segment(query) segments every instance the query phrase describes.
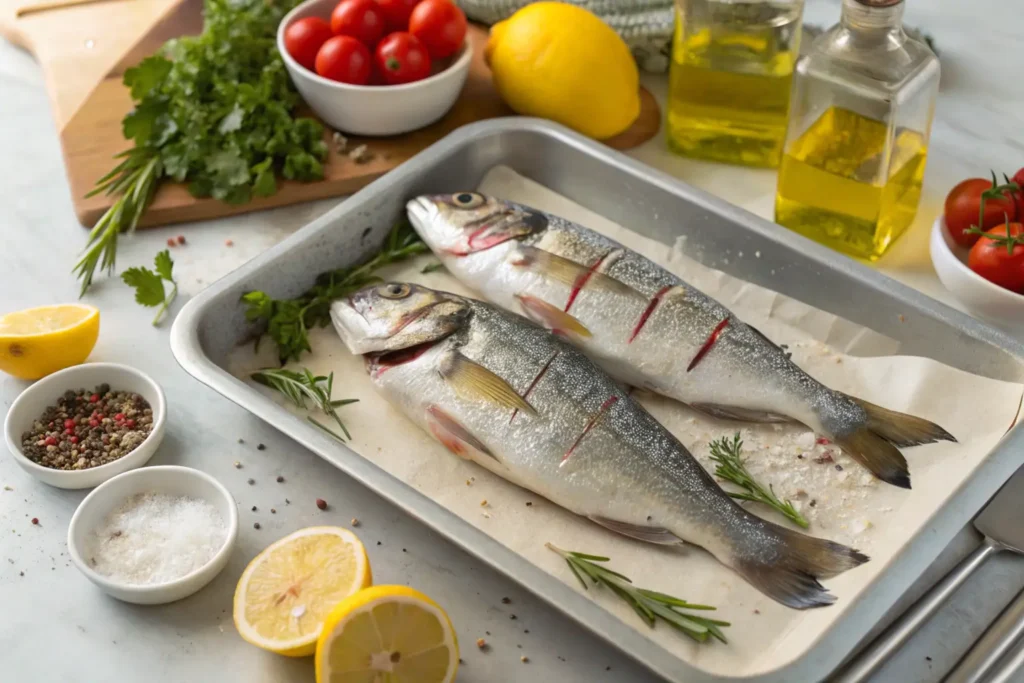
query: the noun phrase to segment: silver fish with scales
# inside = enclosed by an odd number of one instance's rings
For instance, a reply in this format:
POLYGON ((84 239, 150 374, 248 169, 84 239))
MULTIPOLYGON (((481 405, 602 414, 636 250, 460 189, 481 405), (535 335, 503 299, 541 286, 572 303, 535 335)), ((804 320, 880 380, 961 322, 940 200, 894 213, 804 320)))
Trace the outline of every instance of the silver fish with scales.
POLYGON ((762 519, 740 507, 715 483, 683 445, 578 349, 522 317, 481 302, 411 284, 390 283, 369 287, 331 305, 333 325, 351 352, 364 355, 371 380, 392 404, 454 453, 611 530, 646 542, 671 545, 686 542, 701 546, 764 593, 790 607, 802 609, 830 604, 835 599, 818 581, 864 563, 868 558, 849 547, 798 533, 762 519))
POLYGON ((717 302, 650 260, 593 231, 559 217, 501 199, 467 192, 416 197, 406 205, 414 228, 454 276, 492 302, 524 314, 577 345, 617 379, 676 399, 717 418, 759 422, 797 421, 829 438, 878 477, 896 486, 911 488, 907 463, 899 448, 956 438, 927 420, 883 408, 824 386, 799 368, 779 347, 717 302))

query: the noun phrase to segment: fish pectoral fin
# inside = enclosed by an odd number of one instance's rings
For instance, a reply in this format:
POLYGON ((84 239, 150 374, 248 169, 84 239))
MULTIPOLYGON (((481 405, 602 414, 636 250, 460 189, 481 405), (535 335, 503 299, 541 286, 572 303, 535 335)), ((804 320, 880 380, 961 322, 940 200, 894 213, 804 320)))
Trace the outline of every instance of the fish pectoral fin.
POLYGON ((786 416, 761 410, 707 403, 690 403, 689 406, 694 410, 715 418, 748 422, 765 423, 777 423, 792 422, 791 418, 786 416))
POLYGON ((645 542, 663 545, 684 545, 684 541, 667 529, 660 527, 639 525, 619 521, 596 515, 587 517, 592 521, 614 532, 645 542))
POLYGON ((497 460, 496 456, 478 439, 444 410, 436 406, 430 406, 427 411, 429 417, 428 424, 433 435, 450 451, 459 457, 466 458, 466 453, 463 444, 468 445, 480 452, 497 460))
POLYGON ((640 296, 638 292, 619 280, 595 269, 537 247, 523 245, 514 255, 513 265, 526 268, 570 287, 578 287, 584 282, 587 290, 601 290, 627 296, 640 296))
POLYGON ((511 387, 503 378, 460 353, 455 351, 442 366, 439 374, 461 395, 474 400, 484 400, 510 409, 535 414, 534 408, 511 387))
POLYGON ((586 338, 592 337, 592 333, 577 319, 573 316, 537 297, 526 294, 517 294, 516 297, 527 316, 539 324, 556 333, 569 333, 586 338))

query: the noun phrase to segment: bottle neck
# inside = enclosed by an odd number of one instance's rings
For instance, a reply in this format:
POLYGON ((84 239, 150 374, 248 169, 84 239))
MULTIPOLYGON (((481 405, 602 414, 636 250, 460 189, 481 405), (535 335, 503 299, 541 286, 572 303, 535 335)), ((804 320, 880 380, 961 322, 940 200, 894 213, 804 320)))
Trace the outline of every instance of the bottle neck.
POLYGON ((904 0, 843 0, 841 23, 843 27, 864 37, 879 36, 895 33, 902 33, 902 20, 904 9, 904 0))

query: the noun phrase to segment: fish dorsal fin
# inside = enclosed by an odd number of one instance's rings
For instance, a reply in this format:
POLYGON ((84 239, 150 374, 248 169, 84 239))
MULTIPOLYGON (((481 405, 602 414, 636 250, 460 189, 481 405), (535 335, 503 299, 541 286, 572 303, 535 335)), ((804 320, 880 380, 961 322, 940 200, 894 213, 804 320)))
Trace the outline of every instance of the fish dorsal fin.
POLYGON ((440 373, 460 396, 472 400, 483 400, 510 409, 535 414, 535 410, 501 377, 457 351, 450 355, 442 365, 440 373))
POLYGON ((683 545, 684 541, 667 529, 662 527, 638 525, 619 521, 595 515, 589 517, 590 520, 614 532, 645 542, 663 545, 683 545))
POLYGON ((598 267, 614 252, 601 259, 593 266, 584 265, 534 246, 522 246, 511 256, 513 265, 527 268, 571 287, 580 287, 583 282, 588 290, 599 290, 627 296, 640 296, 635 290, 619 280, 599 271, 598 267))
POLYGON ((591 331, 575 317, 539 298, 528 294, 519 294, 515 296, 519 302, 524 312, 528 317, 544 327, 556 333, 571 334, 584 338, 592 337, 591 331))

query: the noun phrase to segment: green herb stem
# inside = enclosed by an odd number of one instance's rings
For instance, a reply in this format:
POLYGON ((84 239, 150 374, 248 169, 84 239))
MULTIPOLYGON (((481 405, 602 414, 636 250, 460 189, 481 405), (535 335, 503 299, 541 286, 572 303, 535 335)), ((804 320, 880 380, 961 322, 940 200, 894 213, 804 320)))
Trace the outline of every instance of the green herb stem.
POLYGON ((683 610, 698 611, 716 610, 713 606, 692 603, 660 592, 636 587, 628 577, 598 563, 608 562, 610 558, 565 550, 546 542, 545 546, 562 557, 585 590, 589 589, 585 576, 594 584, 602 584, 623 600, 652 628, 659 619, 699 642, 705 642, 710 636, 722 642, 727 642, 720 627, 729 627, 730 623, 687 613, 683 610))
POLYGON ((165 313, 176 298, 178 291, 177 283, 173 283, 172 288, 166 299, 163 302, 158 310, 156 315, 151 324, 155 327, 159 326, 160 321, 165 313))
POLYGON ((336 408, 359 401, 356 399, 332 400, 333 389, 333 372, 326 376, 314 376, 306 367, 299 372, 280 368, 267 368, 250 374, 253 380, 281 393, 299 408, 308 409, 307 399, 322 412, 332 418, 335 423, 344 435, 343 437, 311 416, 306 416, 310 422, 342 443, 351 436, 337 412, 336 408))
POLYGON ((738 431, 731 441, 725 437, 710 443, 711 459, 717 465, 714 474, 721 479, 731 482, 743 488, 744 492, 726 492, 734 498, 762 503, 775 509, 796 524, 805 529, 810 525, 807 519, 800 514, 789 500, 783 501, 776 497, 770 483, 767 489, 754 479, 753 475, 747 469, 741 456, 742 442, 738 431))

